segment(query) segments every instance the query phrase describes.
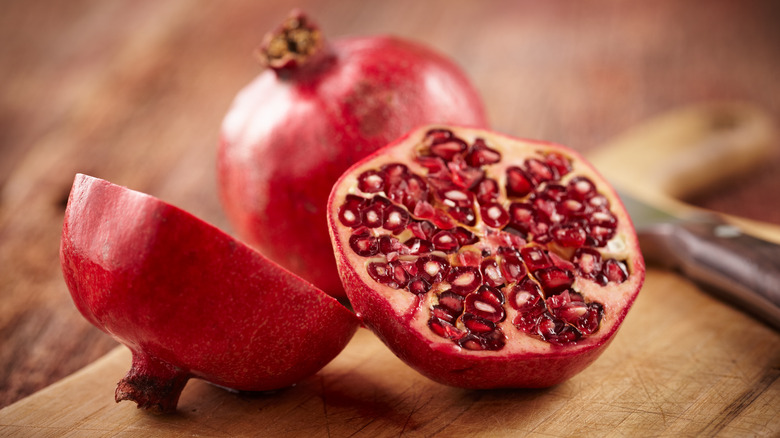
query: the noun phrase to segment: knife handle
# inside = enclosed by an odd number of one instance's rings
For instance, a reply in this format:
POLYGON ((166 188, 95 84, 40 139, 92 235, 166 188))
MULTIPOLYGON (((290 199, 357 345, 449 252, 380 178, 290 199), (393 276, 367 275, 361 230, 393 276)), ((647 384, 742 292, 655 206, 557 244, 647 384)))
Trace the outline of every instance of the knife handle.
POLYGON ((646 258, 650 261, 678 269, 691 279, 707 287, 709 291, 753 314, 780 332, 780 245, 745 234, 732 225, 715 222, 662 223, 640 234, 640 245, 646 258))

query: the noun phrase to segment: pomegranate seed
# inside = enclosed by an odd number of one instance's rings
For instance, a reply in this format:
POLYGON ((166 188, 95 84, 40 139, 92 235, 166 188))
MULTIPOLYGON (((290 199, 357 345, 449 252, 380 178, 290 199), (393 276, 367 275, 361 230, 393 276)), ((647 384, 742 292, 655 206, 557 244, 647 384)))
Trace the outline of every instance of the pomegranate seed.
POLYGON ((492 179, 486 178, 481 181, 475 186, 474 190, 476 197, 478 203, 483 204, 495 201, 499 195, 499 190, 498 183, 492 179))
POLYGON ((393 253, 398 253, 405 254, 408 252, 408 248, 401 243, 397 238, 391 236, 385 235, 379 238, 379 252, 386 255, 393 253))
POLYGON ((501 270, 507 282, 518 282, 526 276, 527 270, 519 256, 510 254, 502 257, 501 260, 501 270))
POLYGON ((433 246, 430 241, 422 239, 415 237, 413 237, 403 243, 408 249, 409 254, 419 255, 419 254, 431 252, 433 250, 433 246))
POLYGON ((490 332, 496 329, 495 323, 481 317, 466 313, 462 318, 464 325, 470 332, 479 334, 486 333, 490 332))
POLYGON ((596 194, 587 200, 587 204, 591 207, 595 209, 608 209, 610 204, 608 199, 604 196, 600 194, 596 194))
POLYGON ((456 166, 452 161, 448 166, 451 171, 451 181, 457 186, 469 190, 473 188, 476 184, 484 178, 485 174, 484 170, 477 168, 465 166, 466 167, 456 166))
POLYGON ((395 261, 388 263, 388 272, 391 278, 395 284, 395 288, 404 288, 408 283, 410 279, 408 274, 403 267, 399 261, 395 261))
POLYGON ((543 197, 537 197, 533 199, 532 204, 536 212, 535 218, 543 218, 543 222, 554 223, 558 223, 562 221, 564 217, 558 213, 558 204, 555 200, 543 197))
POLYGON ((361 212, 361 220, 363 225, 369 228, 376 228, 381 227, 384 222, 384 208, 381 203, 377 203, 364 208, 361 212))
POLYGON ((367 272, 374 280, 391 288, 397 289, 405 287, 409 279, 408 274, 403 269, 399 263, 395 262, 390 263, 372 262, 367 267, 367 272))
POLYGON ((494 228, 501 228, 507 225, 510 219, 508 214, 501 204, 497 203, 487 203, 481 206, 480 213, 481 213, 483 222, 487 225, 494 228))
POLYGON ((550 232, 554 240, 563 247, 570 247, 577 248, 582 246, 585 244, 587 237, 587 233, 581 224, 575 222, 573 223, 557 224, 551 228, 550 232))
POLYGON ((556 153, 548 153, 545 158, 545 163, 556 171, 561 178, 572 170, 572 167, 570 159, 560 154, 556 153))
POLYGON ((424 180, 419 175, 410 175, 405 179, 406 185, 402 203, 409 208, 413 208, 418 202, 427 200, 428 196, 428 187, 424 180))
POLYGON ((441 158, 446 161, 450 161, 457 155, 461 154, 467 150, 467 144, 463 141, 456 138, 451 138, 441 142, 430 145, 430 151, 433 155, 441 158))
POLYGON ((407 286, 407 290, 412 293, 418 295, 422 295, 426 293, 430 290, 431 286, 428 282, 423 279, 418 277, 413 277, 415 278, 411 278, 407 286))
POLYGON ((384 190, 385 182, 385 176, 383 172, 373 169, 364 172, 358 176, 358 188, 365 193, 376 193, 384 190))
POLYGON ((450 216, 457 221, 463 224, 468 226, 472 226, 476 225, 476 216, 474 212, 471 208, 460 208, 456 207, 449 210, 450 216))
POLYGON ((475 140, 475 141, 471 149, 466 158, 466 162, 473 167, 479 167, 485 165, 494 164, 500 162, 501 158, 501 154, 497 151, 488 147, 483 139, 479 138, 475 140))
POLYGON ((473 244, 479 242, 479 238, 474 234, 462 227, 458 227, 452 230, 453 235, 455 236, 460 246, 463 246, 473 244))
POLYGON ((385 176, 385 185, 388 186, 395 184, 403 180, 404 176, 408 174, 408 168, 406 165, 399 163, 388 163, 390 164, 382 165, 381 170, 385 176))
POLYGON ((442 159, 438 157, 428 156, 417 156, 415 159, 419 164, 427 169, 430 173, 435 174, 447 169, 446 163, 442 159))
POLYGON ((535 187, 535 184, 531 177, 524 171, 521 168, 512 166, 508 168, 506 172, 507 179, 507 183, 506 187, 508 196, 517 197, 522 197, 527 195, 532 192, 535 187))
POLYGON ((537 330, 538 335, 544 340, 551 343, 561 345, 567 344, 578 340, 582 335, 570 325, 565 324, 561 319, 555 318, 548 314, 544 314, 538 323, 537 330))
POLYGON ((456 251, 459 247, 459 243, 457 238, 453 233, 448 231, 442 230, 432 237, 432 241, 434 248, 441 251, 446 252, 452 252, 456 251))
POLYGON ((406 228, 410 220, 410 217, 406 209, 396 205, 392 205, 384 210, 384 217, 383 228, 386 229, 394 234, 398 234, 406 228))
POLYGON ((445 258, 434 255, 427 255, 419 258, 415 264, 419 278, 420 278, 431 284, 440 282, 444 278, 446 277, 450 269, 449 263, 445 258))
POLYGON ((452 324, 438 318, 432 317, 429 321, 428 325, 431 330, 439 336, 442 337, 452 339, 459 339, 463 334, 463 332, 452 324))
POLYGON ((539 196, 545 199, 551 200, 557 203, 563 202, 568 193, 566 187, 559 184, 547 184, 543 190, 539 194, 539 196))
POLYGON ((463 312, 464 306, 464 297, 461 296, 450 291, 444 291, 439 296, 439 305, 444 307, 449 310, 451 314, 458 315, 463 312))
POLYGON ((559 176, 554 168, 552 168, 540 160, 535 158, 526 159, 524 166, 528 176, 530 176, 534 182, 539 183, 549 181, 557 180, 559 176))
POLYGON ((521 249, 521 257, 530 271, 534 272, 552 266, 552 262, 548 255, 546 250, 545 250, 540 247, 535 246, 531 247, 528 247, 521 249))
POLYGON ((569 288, 574 283, 574 277, 572 273, 557 267, 554 266, 542 269, 535 272, 535 276, 539 281, 546 295, 557 294, 569 288))
POLYGON ((535 209, 530 203, 511 203, 509 209, 510 225, 514 228, 524 233, 528 233, 533 226, 536 219, 535 209))
POLYGON ((529 278, 526 278, 515 285, 510 287, 509 298, 510 305, 519 311, 525 311, 536 306, 541 299, 541 289, 539 285, 529 278))
POLYGON ((424 139, 424 143, 431 145, 443 142, 449 140, 454 135, 451 131, 444 129, 436 128, 430 130, 426 132, 424 139))
POLYGON ((356 228, 361 225, 362 221, 361 216, 361 210, 366 204, 366 199, 355 195, 347 195, 345 202, 339 209, 339 216, 340 222, 344 225, 352 228, 356 228))
POLYGON ((603 306, 596 302, 587 304, 587 311, 579 320, 575 325, 583 335, 588 335, 597 331, 603 316, 603 306))
POLYGON ((484 282, 488 285, 494 287, 498 287, 504 284, 506 281, 499 267, 497 262, 493 259, 486 259, 481 262, 480 269, 484 282))
POLYGON ((408 228, 412 233, 416 237, 423 239, 430 240, 437 231, 436 227, 432 223, 428 221, 415 221, 409 224, 408 228))
POLYGON ((435 210, 433 206, 429 203, 425 201, 421 201, 416 204, 413 210, 413 214, 417 217, 424 219, 430 219, 435 215, 435 210))
POLYGON ((452 187, 439 192, 439 197, 446 206, 453 207, 469 207, 473 206, 474 200, 474 196, 470 191, 465 190, 452 187))
POLYGON ((352 250, 358 255, 362 257, 370 257, 376 255, 379 251, 379 246, 378 239, 371 235, 370 231, 367 228, 361 227, 354 232, 350 237, 349 244, 352 250))
POLYGON ((481 334, 471 333, 462 337, 458 342, 461 347, 470 350, 480 351, 485 350, 499 350, 503 348, 506 340, 503 334, 499 329, 497 329, 491 332, 481 334))
POLYGON ((618 261, 614 259, 607 259, 604 263, 603 273, 606 277, 609 282, 622 283, 627 280, 628 276, 627 268, 623 262, 618 261))
POLYGON ((457 223, 450 214, 441 209, 435 209, 433 217, 431 219, 434 224, 438 227, 442 229, 452 229, 456 227, 457 223))
POLYGON ((604 247, 607 243, 615 234, 615 228, 610 227, 606 226, 596 225, 591 225, 589 228, 590 231, 586 240, 586 244, 590 246, 599 247, 604 247))
POLYGON ((482 278, 478 268, 469 266, 457 266, 451 268, 446 280, 450 285, 452 291, 461 295, 465 295, 477 289, 477 288, 482 282, 482 278))
POLYGON ((454 325, 459 314, 454 314, 447 308, 440 305, 436 305, 431 308, 431 314, 433 319, 438 319, 454 325))
POLYGON ((465 312, 472 314, 489 321, 496 323, 503 321, 506 315, 503 306, 504 298, 500 291, 487 285, 482 285, 477 292, 469 294, 465 299, 465 312))
POLYGON ((567 186, 567 190, 571 198, 580 201, 582 201, 590 198, 596 194, 596 188, 592 181, 586 177, 578 176, 570 180, 567 186))
POLYGON ((465 266, 479 268, 482 259, 481 254, 477 251, 468 250, 466 251, 461 251, 457 253, 457 261, 461 266, 465 266))
POLYGON ((595 279, 596 274, 600 273, 602 269, 602 260, 599 252, 590 248, 580 248, 573 254, 572 261, 575 265, 579 274, 584 278, 595 279))

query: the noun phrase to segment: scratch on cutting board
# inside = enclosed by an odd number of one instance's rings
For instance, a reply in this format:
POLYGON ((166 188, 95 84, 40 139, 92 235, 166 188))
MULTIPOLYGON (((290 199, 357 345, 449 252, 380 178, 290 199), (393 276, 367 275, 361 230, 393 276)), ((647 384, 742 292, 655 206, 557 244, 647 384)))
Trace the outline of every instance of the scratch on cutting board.
POLYGON ((757 381, 753 387, 745 391, 721 411, 713 420, 708 423, 700 433, 702 435, 715 435, 719 433, 734 420, 773 384, 780 376, 780 368, 773 367, 757 381))
POLYGON ((326 389, 325 385, 324 378, 320 376, 319 378, 321 390, 321 397, 323 409, 323 413, 325 422, 326 433, 329 438, 331 437, 330 424, 328 413, 327 404, 326 389))

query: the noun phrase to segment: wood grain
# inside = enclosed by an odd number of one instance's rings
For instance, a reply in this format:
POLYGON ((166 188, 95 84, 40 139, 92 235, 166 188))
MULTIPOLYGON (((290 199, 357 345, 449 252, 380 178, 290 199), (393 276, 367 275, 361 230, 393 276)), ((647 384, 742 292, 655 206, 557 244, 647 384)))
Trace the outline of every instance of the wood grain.
MULTIPOLYGON (((259 71, 250 53, 263 36, 294 6, 304 6, 331 36, 389 33, 423 41, 456 59, 483 94, 495 129, 511 134, 561 142, 587 151, 643 119, 677 105, 712 99, 740 99, 757 103, 780 121, 780 32, 778 3, 766 1, 619 2, 565 2, 495 1, 488 6, 467 1, 382 1, 301 2, 235 0, 228 3, 184 0, 92 1, 6 0, 0 7, 0 160, 0 406, 7 405, 74 372, 115 347, 115 343, 81 318, 71 303, 59 271, 57 250, 64 203, 75 172, 88 173, 159 197, 229 231, 216 196, 214 162, 219 125, 235 93, 259 71)), ((752 181, 740 182, 696 202, 759 219, 780 223, 780 204, 768 203, 780 186, 776 159, 752 181)), ((652 387, 644 404, 618 406, 617 411, 650 411, 660 423, 681 424, 720 393, 687 394, 688 405, 652 387)), ((742 405, 757 410, 755 388, 719 407, 737 418, 742 405)), ((772 337, 750 321, 729 312, 729 329, 772 337)), ((665 377, 675 376, 673 369, 691 358, 682 354, 660 364, 665 377)), ((680 327, 680 334, 695 338, 716 336, 700 327, 680 327)), ((719 348, 714 341, 692 346, 697 352, 719 348)), ((777 370, 776 342, 768 356, 777 370)), ((751 385, 769 378, 748 376, 751 385)), ((762 431, 773 424, 764 424, 753 424, 762 431)), ((496 404, 492 394, 483 400, 496 404)), ((462 418, 470 418, 465 404, 462 418)))
POLYGON ((362 328, 341 355, 314 376, 289 389, 269 394, 235 394, 194 379, 184 390, 176 414, 160 417, 138 411, 133 403, 113 403, 113 387, 129 365, 130 353, 123 346, 71 377, 0 411, 0 434, 118 436, 289 436, 475 436, 479 437, 552 436, 771 436, 780 430, 780 418, 776 414, 780 399, 780 335, 702 293, 688 282, 669 272, 650 270, 645 289, 612 345, 596 363, 568 382, 546 390, 467 391, 434 383, 407 367, 370 333, 362 328))

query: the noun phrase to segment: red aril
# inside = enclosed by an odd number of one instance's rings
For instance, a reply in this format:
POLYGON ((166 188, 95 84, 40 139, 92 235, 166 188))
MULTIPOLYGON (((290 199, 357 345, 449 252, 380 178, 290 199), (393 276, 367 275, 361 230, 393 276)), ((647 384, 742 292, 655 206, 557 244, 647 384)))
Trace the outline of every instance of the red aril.
POLYGON ((577 152, 556 144, 517 139, 482 130, 458 127, 435 126, 417 129, 351 167, 335 184, 329 200, 328 220, 340 274, 353 307, 366 326, 372 329, 399 357, 430 378, 446 384, 472 388, 551 386, 573 376, 595 360, 614 336, 644 282, 645 268, 632 224, 614 190, 577 152), (385 207, 404 217, 405 228, 367 227, 358 221, 344 219, 345 208, 352 211, 350 217, 358 217, 378 198, 388 198, 385 207), (381 251, 363 255, 348 244, 356 236, 368 241, 381 241, 389 236, 402 244, 393 247, 393 261, 404 274, 392 277, 372 275, 373 267, 386 265, 389 256, 381 251), (405 189, 405 181, 415 181, 413 193, 405 189), (366 178, 376 181, 366 193, 366 178), (400 187, 388 194, 389 186, 400 187))
POLYGON ((199 378, 227 388, 251 391, 279 389, 291 385, 318 371, 342 350, 357 329, 357 317, 333 298, 263 257, 259 253, 208 224, 183 211, 147 195, 84 175, 77 175, 66 208, 60 251, 61 263, 65 280, 77 307, 87 320, 132 350, 132 368, 116 389, 116 400, 134 400, 140 408, 161 412, 174 411, 181 392, 189 378, 199 378))
MULTIPOLYGON (((224 120, 218 156, 219 190, 227 215, 240 236, 273 260, 335 296, 343 296, 343 289, 338 276, 325 222, 327 198, 333 184, 348 166, 420 124, 449 123, 483 127, 487 125, 481 100, 463 72, 449 59, 420 44, 392 37, 378 36, 343 38, 328 42, 314 23, 301 12, 294 12, 280 28, 268 35, 258 53, 267 69, 239 93, 224 120)), ((383 180, 366 173, 360 183, 365 193, 383 192, 386 198, 399 191, 412 197, 414 181, 405 180, 403 188, 390 179, 388 188, 383 180)), ((452 153, 448 146, 439 152, 445 157, 452 153)), ((476 154, 475 160, 491 158, 476 154)))

